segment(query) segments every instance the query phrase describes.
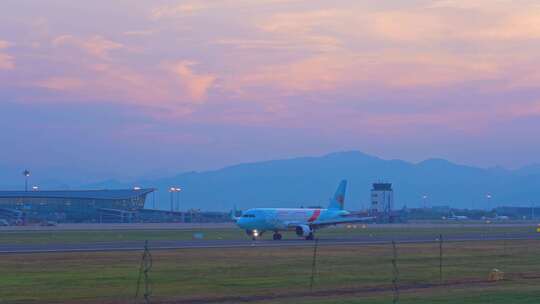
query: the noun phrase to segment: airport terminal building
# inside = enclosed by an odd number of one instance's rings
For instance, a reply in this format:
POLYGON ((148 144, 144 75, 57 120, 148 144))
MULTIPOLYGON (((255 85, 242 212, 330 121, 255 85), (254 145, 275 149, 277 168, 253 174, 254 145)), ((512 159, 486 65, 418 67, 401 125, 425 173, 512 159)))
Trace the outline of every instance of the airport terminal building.
POLYGON ((16 223, 47 221, 70 222, 130 222, 138 210, 143 209, 148 194, 152 193, 155 189, 124 189, 120 190, 76 190, 54 191, 0 191, 0 218, 16 223))

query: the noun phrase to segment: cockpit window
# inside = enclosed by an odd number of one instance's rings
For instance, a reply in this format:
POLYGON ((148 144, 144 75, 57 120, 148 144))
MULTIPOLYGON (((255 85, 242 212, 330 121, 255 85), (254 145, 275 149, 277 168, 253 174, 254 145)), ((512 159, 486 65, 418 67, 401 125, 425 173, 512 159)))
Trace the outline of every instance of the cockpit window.
POLYGON ((243 215, 242 216, 242 217, 247 218, 253 218, 256 216, 253 214, 245 214, 243 215))

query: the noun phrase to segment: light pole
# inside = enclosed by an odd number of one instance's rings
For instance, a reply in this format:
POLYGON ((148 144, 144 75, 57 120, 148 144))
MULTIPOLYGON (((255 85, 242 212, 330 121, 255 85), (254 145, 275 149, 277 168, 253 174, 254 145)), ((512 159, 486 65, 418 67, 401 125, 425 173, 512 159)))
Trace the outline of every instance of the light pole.
POLYGON ((423 208, 426 209, 427 209, 427 202, 426 204, 428 196, 425 194, 422 196, 423 202, 423 208))
MULTIPOLYGON (((176 187, 177 193, 177 211, 180 212, 181 212, 180 199, 180 193, 182 190, 182 189, 178 187, 177 189, 176 187)), ((183 222, 185 222, 185 213, 182 213, 181 220, 183 222)))
POLYGON ((154 207, 152 207, 155 211, 156 207, 155 196, 155 192, 158 190, 156 189, 155 188, 153 192, 152 190, 152 206, 154 207))
POLYGON ((182 190, 182 189, 178 187, 177 189, 176 187, 177 197, 177 211, 181 211, 180 195, 180 194, 182 190))
POLYGON ((22 173, 25 177, 25 191, 28 191, 28 178, 30 175, 30 171, 27 169, 25 169, 22 173))
POLYGON ((486 194, 487 204, 487 208, 489 212, 489 208, 491 207, 490 201, 492 197, 493 196, 489 193, 486 194))
POLYGON ((176 211, 179 211, 180 207, 179 204, 179 193, 181 190, 181 188, 177 187, 171 187, 169 188, 170 196, 170 210, 171 212, 175 211, 174 204, 174 193, 177 193, 177 209, 176 211))
POLYGON ((173 193, 175 192, 175 188, 174 187, 170 187, 169 189, 170 195, 170 211, 172 212, 174 211, 173 204, 173 197, 174 199, 173 193))

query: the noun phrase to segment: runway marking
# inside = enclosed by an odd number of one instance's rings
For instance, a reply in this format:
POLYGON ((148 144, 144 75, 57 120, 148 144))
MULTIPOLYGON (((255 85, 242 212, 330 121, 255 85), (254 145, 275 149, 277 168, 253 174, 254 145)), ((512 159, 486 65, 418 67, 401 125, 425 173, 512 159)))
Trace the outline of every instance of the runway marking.
MULTIPOLYGON (((150 250, 171 250, 194 249, 208 249, 231 248, 246 248, 285 247, 310 247, 314 244, 309 241, 301 241, 279 242, 266 241, 262 242, 245 242, 234 244, 197 244, 191 243, 180 245, 165 246, 161 245, 152 246, 150 242, 150 250)), ((20 254, 43 253, 97 252, 132 251, 139 251, 143 249, 143 244, 141 241, 141 246, 116 247, 72 248, 42 249, 26 249, 0 250, 0 254, 20 254)), ((376 245, 390 244, 392 240, 345 240, 341 241, 331 240, 321 240, 319 243, 320 246, 348 246, 355 245, 359 246, 376 245)), ((488 241, 507 240, 534 240, 538 238, 532 236, 526 236, 522 237, 502 237, 464 238, 446 239, 446 242, 488 241)), ((435 243, 436 239, 419 239, 415 240, 397 240, 397 244, 416 244, 435 243)))

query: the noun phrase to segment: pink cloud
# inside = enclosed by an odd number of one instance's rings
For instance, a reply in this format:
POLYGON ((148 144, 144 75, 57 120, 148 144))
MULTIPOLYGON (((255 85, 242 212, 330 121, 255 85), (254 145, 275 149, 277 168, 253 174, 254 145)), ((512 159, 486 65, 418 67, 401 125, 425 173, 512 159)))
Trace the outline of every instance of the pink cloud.
POLYGON ((5 49, 12 46, 13 45, 9 42, 4 40, 0 40, 0 49, 5 49))
POLYGON ((35 82, 36 86, 52 90, 63 91, 67 91, 76 90, 80 89, 83 85, 83 81, 79 79, 75 78, 63 77, 52 77, 46 79, 35 82))
POLYGON ((12 46, 12 43, 9 42, 4 40, 0 40, 0 70, 10 70, 15 68, 15 66, 14 57, 8 54, 2 52, 1 50, 6 49, 12 46))
POLYGON ((192 70, 192 66, 196 65, 196 62, 186 61, 181 61, 174 64, 171 68, 172 72, 180 78, 180 82, 188 96, 193 100, 199 102, 205 100, 207 96, 207 93, 214 83, 216 79, 215 75, 203 74, 197 74, 192 70))
POLYGON ((148 36, 153 34, 157 31, 153 30, 133 30, 131 31, 127 31, 123 32, 124 35, 129 36, 148 36))
POLYGON ((15 68, 15 66, 14 57, 7 54, 1 53, 0 54, 0 70, 10 70, 15 68))
POLYGON ((342 90, 354 89, 360 85, 375 85, 379 87, 403 88, 441 87, 455 85, 474 80, 493 80, 502 77, 504 65, 496 60, 482 56, 458 56, 451 54, 424 53, 426 54, 387 51, 374 53, 357 54, 345 51, 321 55, 295 61, 279 64, 262 66, 235 77, 229 77, 225 82, 225 87, 239 96, 246 99, 252 99, 259 95, 261 89, 265 91, 269 100, 281 94, 303 94, 317 92, 338 92, 342 90))
POLYGON ((180 61, 171 65, 165 70, 163 64, 158 65, 151 69, 148 69, 143 73, 135 69, 111 62, 96 61, 85 63, 75 69, 74 76, 66 77, 51 77, 34 81, 29 85, 50 90, 52 94, 48 94, 33 100, 39 100, 61 102, 87 102, 102 101, 118 103, 143 105, 153 109, 155 115, 171 117, 185 116, 193 112, 193 108, 206 100, 208 93, 215 81, 216 77, 209 74, 200 74, 193 71, 194 62, 188 61, 180 61), (167 109, 163 114, 159 109, 167 109))
POLYGON ((115 50, 124 48, 124 45, 107 39, 99 35, 95 35, 87 39, 78 38, 71 35, 63 35, 55 38, 52 42, 53 46, 73 45, 83 50, 89 54, 102 59, 109 59, 109 52, 115 50))
POLYGON ((533 102, 509 102, 509 105, 500 111, 500 114, 511 118, 532 117, 536 117, 540 116, 540 101, 533 102))
POLYGON ((170 17, 174 17, 180 15, 188 15, 207 8, 209 6, 200 2, 194 2, 190 3, 186 3, 175 5, 171 5, 161 6, 153 9, 150 15, 152 19, 160 19, 170 17))

